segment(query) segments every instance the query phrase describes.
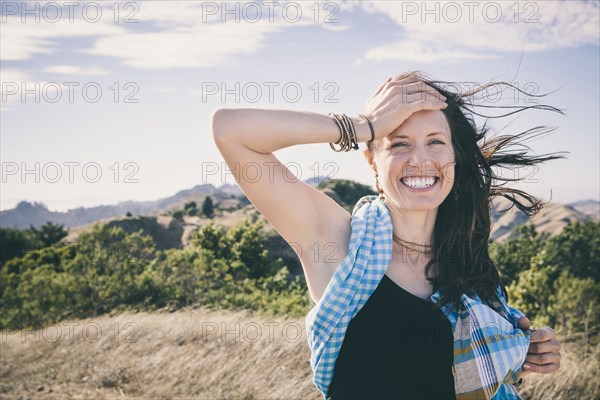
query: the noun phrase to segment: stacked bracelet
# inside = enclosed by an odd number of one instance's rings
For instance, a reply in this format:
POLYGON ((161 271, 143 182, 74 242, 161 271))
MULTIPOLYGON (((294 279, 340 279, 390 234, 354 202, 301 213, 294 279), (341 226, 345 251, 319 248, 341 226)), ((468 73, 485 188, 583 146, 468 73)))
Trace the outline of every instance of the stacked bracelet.
MULTIPOLYGON (((329 143, 332 149, 337 152, 345 151, 346 152, 350 151, 351 149, 358 150, 357 135, 352 120, 344 114, 329 113, 333 118, 340 131, 340 139, 334 144, 340 145, 339 149, 335 148, 333 143, 329 143)), ((373 126, 369 119, 362 114, 358 115, 367 122, 369 126, 371 134, 371 138, 367 143, 373 143, 375 135, 373 126)))
POLYGON ((329 113, 333 118, 340 131, 341 136, 339 140, 334 144, 340 145, 340 149, 336 149, 333 144, 334 143, 329 143, 333 151, 339 152, 343 151, 347 152, 351 150, 351 149, 358 150, 358 146, 356 134, 352 120, 344 114, 329 113))

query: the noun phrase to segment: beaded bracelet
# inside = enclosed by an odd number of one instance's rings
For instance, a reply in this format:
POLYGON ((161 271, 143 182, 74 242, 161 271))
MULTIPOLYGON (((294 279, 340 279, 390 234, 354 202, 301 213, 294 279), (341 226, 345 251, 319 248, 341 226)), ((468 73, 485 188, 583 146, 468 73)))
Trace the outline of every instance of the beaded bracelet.
POLYGON ((339 115, 334 113, 329 113, 333 118, 340 131, 341 136, 339 140, 334 144, 340 145, 340 149, 336 149, 332 143, 329 144, 333 151, 339 152, 343 151, 347 152, 351 150, 351 149, 358 150, 358 146, 356 132, 352 121, 347 115, 343 114, 339 115))

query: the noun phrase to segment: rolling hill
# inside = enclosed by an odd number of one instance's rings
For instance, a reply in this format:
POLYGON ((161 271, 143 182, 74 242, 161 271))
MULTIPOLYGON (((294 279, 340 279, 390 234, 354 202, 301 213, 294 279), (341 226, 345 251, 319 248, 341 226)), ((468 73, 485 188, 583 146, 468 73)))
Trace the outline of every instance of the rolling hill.
MULTIPOLYGON (((192 233, 211 221, 226 228, 230 228, 245 218, 255 221, 264 218, 249 201, 238 186, 226 184, 217 188, 210 184, 204 184, 179 192, 172 196, 154 201, 142 202, 129 201, 116 204, 89 208, 79 208, 63 212, 51 212, 43 204, 23 202, 19 203, 16 208, 0 212, 1 227, 14 227, 25 229, 32 225, 38 227, 47 221, 64 224, 69 230, 69 234, 63 241, 74 242, 80 233, 90 230, 94 223, 98 222, 121 227, 127 232, 134 232, 141 229, 154 239, 159 249, 180 248, 187 244, 192 233), (180 219, 173 218, 172 212, 183 208, 184 204, 193 201, 200 205, 207 196, 211 196, 215 205, 215 218, 185 215, 180 219), (124 216, 128 212, 132 213, 131 217, 124 216)), ((492 200, 492 226, 491 237, 501 242, 509 238, 519 224, 533 224, 538 231, 556 235, 570 222, 590 220, 600 220, 600 202, 593 200, 584 200, 569 204, 549 203, 543 210, 533 217, 529 217, 515 207, 508 210, 510 201, 501 197, 492 200)), ((350 212, 356 200, 363 195, 376 193, 370 187, 347 180, 332 180, 314 179, 307 182, 327 194, 350 212)), ((264 231, 278 245, 287 246, 266 220, 264 231)))

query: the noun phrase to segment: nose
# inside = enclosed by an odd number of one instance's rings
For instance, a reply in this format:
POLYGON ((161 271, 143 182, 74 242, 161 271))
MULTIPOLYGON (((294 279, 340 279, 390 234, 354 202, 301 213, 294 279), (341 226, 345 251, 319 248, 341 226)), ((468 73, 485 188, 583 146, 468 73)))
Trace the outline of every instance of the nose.
POLYGON ((406 172, 409 174, 418 174, 435 173, 435 166, 431 159, 430 155, 427 151, 425 146, 420 145, 416 145, 411 148, 408 158, 406 162, 406 172))

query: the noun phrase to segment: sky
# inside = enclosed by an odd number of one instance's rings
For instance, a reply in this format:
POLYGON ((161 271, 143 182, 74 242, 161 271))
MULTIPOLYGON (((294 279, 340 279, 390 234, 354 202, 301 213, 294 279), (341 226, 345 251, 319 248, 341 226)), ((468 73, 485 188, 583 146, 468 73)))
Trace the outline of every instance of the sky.
MULTIPOLYGON (((565 115, 543 110, 529 110, 487 123, 509 135, 537 126, 557 127, 552 133, 527 143, 535 155, 568 150, 567 159, 546 162, 539 169, 515 171, 526 180, 516 186, 543 199, 566 203, 587 199, 600 200, 600 50, 600 1, 491 1, 487 2, 343 1, 202 2, 198 1, 15 2, 1 0, 0 5, 0 143, 1 173, 0 210, 12 209, 19 201, 42 202, 53 212, 133 200, 155 200, 206 182, 216 186, 235 182, 212 139, 211 115, 218 108, 265 108, 356 115, 365 111, 365 102, 388 77, 418 69, 437 79, 456 83, 458 88, 473 88, 489 81, 506 81, 529 92, 548 95, 536 101, 565 110, 565 115)), ((360 152, 334 153, 326 142, 285 148, 275 155, 302 180, 320 175, 354 180, 374 187, 374 175, 360 152)), ((490 94, 483 99, 490 105, 534 105, 536 100, 505 87, 501 100, 490 94)))

